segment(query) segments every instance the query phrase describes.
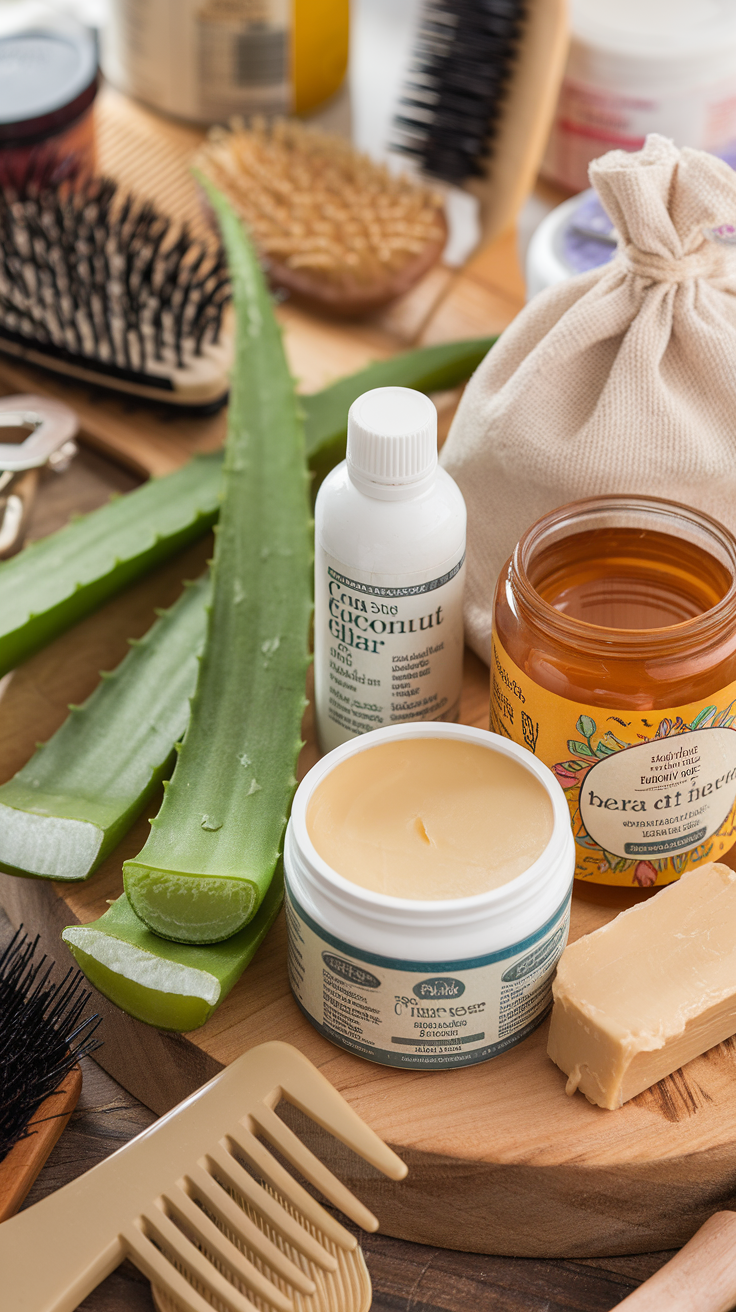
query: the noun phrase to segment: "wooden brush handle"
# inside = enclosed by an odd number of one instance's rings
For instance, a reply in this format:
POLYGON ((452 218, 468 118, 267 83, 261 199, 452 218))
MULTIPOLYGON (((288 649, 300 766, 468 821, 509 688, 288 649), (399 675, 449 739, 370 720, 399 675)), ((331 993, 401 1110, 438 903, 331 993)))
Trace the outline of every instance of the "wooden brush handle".
POLYGON ((15 1214, 18 1210, 66 1125, 77 1103, 82 1086, 82 1071, 78 1064, 62 1080, 58 1089, 43 1103, 33 1117, 34 1126, 33 1133, 18 1142, 0 1164, 0 1223, 15 1214))
POLYGON ((721 1211, 711 1217, 673 1259, 616 1307, 627 1312, 728 1312, 736 1303, 736 1211, 721 1211))
POLYGON ((487 176, 464 183, 464 189, 472 192, 480 198, 483 244, 491 242, 512 225, 533 187, 550 130, 566 60, 569 40, 568 31, 567 0, 528 0, 523 35, 513 58, 510 79, 506 88, 487 176))

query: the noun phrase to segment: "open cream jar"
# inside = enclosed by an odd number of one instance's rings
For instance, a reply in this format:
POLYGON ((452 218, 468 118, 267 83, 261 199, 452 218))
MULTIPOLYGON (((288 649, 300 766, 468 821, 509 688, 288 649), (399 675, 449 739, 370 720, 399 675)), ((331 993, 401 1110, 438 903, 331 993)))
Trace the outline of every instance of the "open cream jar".
POLYGON ((563 791, 551 771, 524 749, 495 734, 461 725, 431 722, 384 728, 358 737, 327 754, 306 776, 296 793, 284 851, 291 985, 299 1006, 320 1032, 338 1045, 378 1063, 416 1069, 447 1069, 485 1061, 519 1042, 539 1024, 551 1004, 551 979, 567 939, 574 853, 569 813, 563 791))

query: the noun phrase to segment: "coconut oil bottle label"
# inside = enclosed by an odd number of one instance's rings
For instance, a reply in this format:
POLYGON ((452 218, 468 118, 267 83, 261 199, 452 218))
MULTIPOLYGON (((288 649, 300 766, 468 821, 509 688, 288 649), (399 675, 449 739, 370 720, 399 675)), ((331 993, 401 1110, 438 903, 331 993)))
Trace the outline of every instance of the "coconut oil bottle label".
POLYGON ((291 986, 301 1010, 322 1034, 340 1046, 377 1063, 413 1069, 447 1069, 483 1062, 520 1042, 542 1021, 551 1004, 552 979, 568 937, 570 893, 551 918, 534 934, 519 943, 487 956, 452 962, 404 962, 361 951, 321 929, 300 905, 287 885, 286 908, 289 937, 289 969, 291 986))
POLYGON ((736 842, 736 682, 711 694, 706 700, 663 710, 634 711, 579 704, 540 687, 514 664, 494 633, 491 676, 491 729, 526 747, 553 770, 568 798, 576 846, 576 878, 591 882, 644 888, 669 883, 698 866, 720 859, 736 842))
POLYGON ((439 576, 408 586, 391 586, 391 579, 350 571, 318 548, 317 555, 315 613, 315 672, 320 742, 328 750, 368 730, 415 720, 454 721, 458 716, 463 653, 462 601, 465 554, 439 576))

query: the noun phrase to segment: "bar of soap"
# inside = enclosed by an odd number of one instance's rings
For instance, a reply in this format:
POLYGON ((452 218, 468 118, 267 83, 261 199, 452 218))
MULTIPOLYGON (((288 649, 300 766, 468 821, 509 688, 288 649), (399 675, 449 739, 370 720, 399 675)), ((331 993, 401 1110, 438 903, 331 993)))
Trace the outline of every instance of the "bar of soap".
POLYGON ((687 874, 651 899, 624 912, 609 924, 569 945, 558 964, 547 1054, 568 1077, 567 1093, 579 1089, 593 1104, 613 1110, 702 1053, 736 1033, 736 872, 717 862, 687 874))

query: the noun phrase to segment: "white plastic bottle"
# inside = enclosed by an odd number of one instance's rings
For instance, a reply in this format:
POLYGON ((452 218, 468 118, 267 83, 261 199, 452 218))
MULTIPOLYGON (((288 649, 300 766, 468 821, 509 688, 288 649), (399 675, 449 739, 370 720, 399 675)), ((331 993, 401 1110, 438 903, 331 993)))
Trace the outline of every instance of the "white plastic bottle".
POLYGON ((458 715, 462 676, 463 638, 462 599, 465 569, 466 509, 460 489, 437 462, 437 417, 434 405, 424 394, 402 387, 385 387, 366 392, 353 403, 348 416, 347 459, 327 476, 319 491, 315 513, 315 698, 318 738, 325 752, 368 730, 415 720, 455 721, 458 715))

